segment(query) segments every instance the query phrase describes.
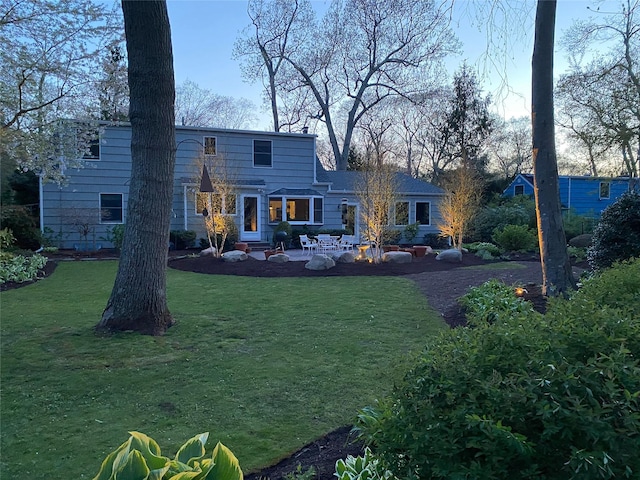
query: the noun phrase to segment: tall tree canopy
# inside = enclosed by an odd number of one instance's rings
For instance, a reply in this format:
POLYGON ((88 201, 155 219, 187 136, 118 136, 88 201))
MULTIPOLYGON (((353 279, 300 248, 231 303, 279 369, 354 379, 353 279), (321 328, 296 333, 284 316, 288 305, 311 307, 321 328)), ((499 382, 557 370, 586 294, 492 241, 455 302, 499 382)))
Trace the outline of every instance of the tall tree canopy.
POLYGON ((449 4, 432 1, 396 0, 333 0, 321 21, 316 20, 308 0, 298 0, 292 8, 285 2, 252 1, 250 12, 253 21, 252 28, 240 42, 245 65, 255 78, 256 58, 260 58, 264 66, 260 71, 274 111, 284 104, 296 104, 301 121, 315 119, 324 125, 338 171, 347 168, 349 151, 355 128, 366 113, 392 97, 412 97, 432 90, 431 81, 439 70, 442 56, 457 50, 458 43, 449 27, 449 4), (266 25, 254 19, 271 19, 266 25))
POLYGON ((170 28, 165 0, 149 0, 145 1, 123 0, 122 5, 129 63, 128 74, 130 94, 130 118, 132 130, 131 149, 131 170, 125 231, 118 270, 113 289, 97 328, 112 330, 131 330, 159 336, 174 323, 166 302, 166 270, 176 150, 174 105, 175 89, 170 28))
POLYGON ((0 6, 0 119, 0 156, 17 164, 23 170, 29 170, 58 181, 63 171, 59 164, 63 156, 67 167, 74 166, 87 142, 77 142, 75 132, 67 137, 61 136, 59 118, 99 118, 97 83, 101 75, 99 60, 102 55, 118 45, 121 39, 121 18, 100 4, 78 0, 3 0, 0 6))

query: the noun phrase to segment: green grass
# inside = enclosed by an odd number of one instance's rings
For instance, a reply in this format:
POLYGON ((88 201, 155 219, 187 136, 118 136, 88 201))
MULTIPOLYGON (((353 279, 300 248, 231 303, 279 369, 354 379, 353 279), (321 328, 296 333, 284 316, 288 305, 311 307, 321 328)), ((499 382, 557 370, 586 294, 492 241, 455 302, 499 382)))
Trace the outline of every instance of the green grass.
POLYGON ((210 441, 222 441, 237 455, 244 472, 270 464, 325 433, 352 421, 358 409, 385 395, 411 364, 411 359, 444 324, 409 279, 382 277, 258 278, 204 275, 168 270, 168 293, 170 309, 178 323, 161 338, 127 333, 99 337, 93 331, 108 298, 116 272, 116 262, 62 262, 54 275, 33 285, 0 294, 1 336, 1 422, 2 426, 0 478, 93 478, 103 458, 127 438, 127 431, 139 430, 155 438, 169 456, 181 443, 197 433, 211 431, 210 441))

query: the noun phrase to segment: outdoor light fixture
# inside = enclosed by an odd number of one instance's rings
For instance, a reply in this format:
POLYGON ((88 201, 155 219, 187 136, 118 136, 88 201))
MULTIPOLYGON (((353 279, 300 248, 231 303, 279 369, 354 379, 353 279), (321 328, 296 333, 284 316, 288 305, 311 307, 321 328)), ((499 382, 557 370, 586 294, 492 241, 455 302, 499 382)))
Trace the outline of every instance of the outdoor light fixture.
POLYGON ((516 286, 515 291, 516 296, 521 297, 522 297, 527 293, 528 293, 526 289, 521 287, 517 287, 516 286))

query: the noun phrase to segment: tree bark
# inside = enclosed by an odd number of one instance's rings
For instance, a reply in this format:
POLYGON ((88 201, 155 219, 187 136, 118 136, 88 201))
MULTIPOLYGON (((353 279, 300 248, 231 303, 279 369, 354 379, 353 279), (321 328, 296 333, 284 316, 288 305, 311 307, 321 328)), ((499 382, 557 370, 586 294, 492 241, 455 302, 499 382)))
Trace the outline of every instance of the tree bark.
POLYGON ((556 0, 538 0, 535 23, 535 35, 532 62, 532 114, 534 185, 539 244, 543 279, 543 294, 553 296, 560 295, 575 287, 568 254, 561 210, 556 152, 555 145, 553 89, 553 59, 556 0))
POLYGON ((131 330, 150 335, 161 335, 174 323, 166 302, 166 271, 176 147, 175 143, 174 110, 175 88, 170 28, 165 0, 130 1, 126 0, 122 2, 129 64, 130 116, 132 130, 131 147, 131 173, 125 231, 119 266, 112 293, 97 328, 109 330, 131 330))

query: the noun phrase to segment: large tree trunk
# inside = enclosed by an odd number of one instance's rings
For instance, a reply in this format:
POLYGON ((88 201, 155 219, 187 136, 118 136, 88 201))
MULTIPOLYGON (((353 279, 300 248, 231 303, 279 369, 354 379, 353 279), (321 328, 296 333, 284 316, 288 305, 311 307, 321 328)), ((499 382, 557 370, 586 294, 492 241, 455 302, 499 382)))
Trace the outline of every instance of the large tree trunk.
POLYGON ((122 2, 129 64, 130 118, 132 127, 131 154, 132 163, 125 231, 119 266, 113 289, 98 328, 110 330, 133 330, 144 334, 159 335, 174 323, 166 302, 166 271, 175 158, 175 145, 174 108, 175 88, 170 30, 166 2, 161 0, 134 1, 126 0, 122 2))
POLYGON ((543 294, 553 296, 562 294, 575 286, 570 265, 562 219, 555 143, 553 89, 553 59, 556 0, 538 0, 535 23, 535 36, 532 63, 532 112, 534 188, 543 280, 543 294))

